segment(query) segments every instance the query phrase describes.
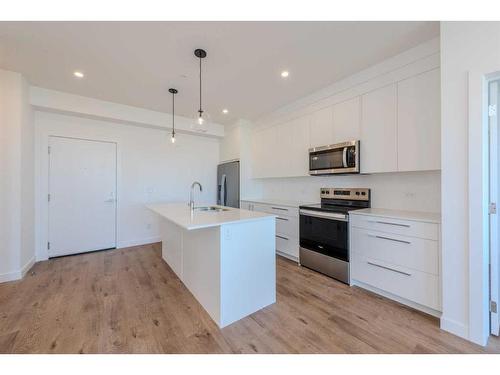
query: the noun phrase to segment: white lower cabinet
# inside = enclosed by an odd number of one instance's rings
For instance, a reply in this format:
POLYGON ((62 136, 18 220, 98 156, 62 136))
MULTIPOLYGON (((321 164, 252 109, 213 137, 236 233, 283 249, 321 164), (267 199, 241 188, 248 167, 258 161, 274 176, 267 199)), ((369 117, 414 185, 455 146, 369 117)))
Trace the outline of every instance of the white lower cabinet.
POLYGON ((276 250, 278 254, 294 261, 298 262, 299 256, 299 213, 298 206, 292 206, 280 204, 275 204, 271 202, 260 202, 246 201, 242 200, 240 203, 240 207, 244 209, 269 213, 277 215, 276 220, 276 250))
POLYGON ((412 307, 437 316, 441 310, 440 285, 440 260, 439 223, 417 221, 409 219, 379 216, 373 216, 351 213, 350 225, 351 283, 363 287, 412 307))

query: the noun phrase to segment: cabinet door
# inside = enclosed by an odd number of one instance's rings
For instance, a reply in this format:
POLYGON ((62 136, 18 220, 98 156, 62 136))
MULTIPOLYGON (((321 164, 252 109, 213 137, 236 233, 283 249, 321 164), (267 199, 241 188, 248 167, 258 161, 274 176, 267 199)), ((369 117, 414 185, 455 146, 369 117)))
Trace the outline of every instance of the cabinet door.
POLYGON ((262 143, 263 137, 263 131, 257 131, 252 133, 252 151, 251 155, 252 175, 253 178, 258 178, 262 177, 263 171, 263 157, 262 153, 263 147, 262 143))
POLYGON ((253 135, 253 146, 252 159, 253 177, 256 178, 272 177, 274 172, 277 168, 277 160, 275 155, 276 143, 276 127, 271 127, 255 132, 253 135))
POLYGON ((310 147, 314 147, 323 146, 334 143, 333 140, 333 107, 327 107, 311 114, 310 120, 310 147))
POLYGON ((291 122, 288 130, 290 136, 284 163, 286 164, 287 176, 308 176, 309 162, 308 151, 310 143, 310 135, 309 131, 310 125, 310 116, 303 116, 291 122))
POLYGON ((333 138, 332 143, 338 143, 360 139, 360 120, 361 110, 360 97, 356 97, 343 102, 333 105, 333 138))
POLYGON ((396 83, 370 92, 362 96, 361 142, 360 149, 361 165, 360 165, 362 173, 367 173, 388 172, 397 171, 397 150, 396 127, 397 116, 396 115, 396 83))
POLYGON ((405 80, 398 83, 398 170, 403 171, 432 170, 440 169, 440 78, 439 69, 433 70, 405 80))

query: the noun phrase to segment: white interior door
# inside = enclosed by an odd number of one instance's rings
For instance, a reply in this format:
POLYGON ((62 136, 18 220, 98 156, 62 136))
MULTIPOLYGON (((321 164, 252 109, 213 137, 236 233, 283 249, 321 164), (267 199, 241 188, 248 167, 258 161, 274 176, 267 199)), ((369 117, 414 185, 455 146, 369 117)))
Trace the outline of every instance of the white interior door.
MULTIPOLYGON (((499 97, 499 81, 490 82, 489 91, 489 108, 488 106, 490 135, 489 146, 489 179, 490 205, 498 205, 499 201, 499 191, 498 187, 500 174, 499 173, 500 162, 499 157, 499 138, 500 133, 498 129, 499 125, 497 112, 499 97)), ((490 322, 491 334, 499 336, 499 319, 498 308, 500 283, 499 272, 500 267, 499 244, 499 240, 498 236, 500 231, 497 211, 490 206, 490 216, 489 214, 490 223, 490 301, 497 305, 496 312, 494 308, 490 309, 490 322)))
POLYGON ((49 141, 49 236, 49 257, 86 252, 116 247, 116 144, 114 143, 50 136, 49 141))

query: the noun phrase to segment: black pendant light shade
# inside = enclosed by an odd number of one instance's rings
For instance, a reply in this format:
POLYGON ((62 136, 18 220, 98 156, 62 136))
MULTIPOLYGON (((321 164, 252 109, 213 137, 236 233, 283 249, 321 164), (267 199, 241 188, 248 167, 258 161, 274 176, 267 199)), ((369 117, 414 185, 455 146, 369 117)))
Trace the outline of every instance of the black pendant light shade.
MULTIPOLYGON (((194 54, 199 60, 199 107, 198 111, 197 120, 198 127, 202 127, 205 123, 204 112, 202 108, 202 59, 206 57, 207 56, 207 52, 205 50, 201 49, 195 49, 194 54)), ((203 128, 198 129, 202 131, 203 128)))
POLYGON ((172 127, 171 142, 174 143, 175 143, 175 94, 179 93, 178 92, 178 90, 174 88, 170 88, 169 91, 172 95, 172 127))

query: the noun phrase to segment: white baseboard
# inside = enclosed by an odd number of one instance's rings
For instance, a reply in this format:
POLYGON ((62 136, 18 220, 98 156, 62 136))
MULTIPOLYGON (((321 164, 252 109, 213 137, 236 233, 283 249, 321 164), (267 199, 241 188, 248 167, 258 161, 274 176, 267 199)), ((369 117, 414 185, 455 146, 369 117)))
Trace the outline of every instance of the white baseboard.
POLYGON ((0 283, 18 280, 22 278, 21 270, 8 273, 0 274, 0 283))
POLYGON ((33 266, 35 263, 35 257, 32 257, 21 269, 21 278, 24 277, 33 266))
POLYGON ((117 248, 123 248, 142 245, 154 243, 162 241, 160 236, 153 236, 155 237, 150 237, 136 240, 124 241, 119 241, 117 244, 117 248))
POLYGON ((388 298, 407 306, 438 318, 442 317, 442 313, 439 311, 431 308, 398 296, 367 284, 357 280, 351 279, 350 286, 357 286, 383 296, 384 297, 388 298))
POLYGON ((297 263, 299 262, 299 259, 296 257, 282 252, 278 250, 276 250, 276 254, 280 256, 288 259, 297 263))
POLYGON ((469 339, 468 330, 468 326, 464 324, 445 317, 441 317, 440 322, 440 328, 446 331, 451 333, 468 340, 469 339))
POLYGON ((0 283, 18 280, 22 279, 35 263, 35 258, 33 257, 19 270, 8 273, 0 274, 0 283))

